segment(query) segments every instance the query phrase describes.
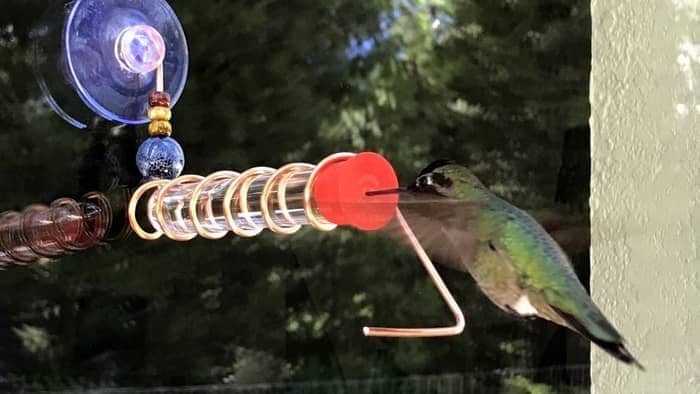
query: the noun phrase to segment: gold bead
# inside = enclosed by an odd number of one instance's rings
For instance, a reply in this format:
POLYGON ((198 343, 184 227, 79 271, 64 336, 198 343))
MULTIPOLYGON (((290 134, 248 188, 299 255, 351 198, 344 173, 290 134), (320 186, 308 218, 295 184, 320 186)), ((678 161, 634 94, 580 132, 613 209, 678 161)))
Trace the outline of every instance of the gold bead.
POLYGON ((172 133, 172 126, 170 122, 161 120, 152 121, 149 125, 149 135, 152 137, 169 137, 172 133))
POLYGON ((151 107, 148 111, 148 116, 150 120, 155 121, 170 121, 172 115, 170 109, 166 107, 157 106, 155 107, 151 107))

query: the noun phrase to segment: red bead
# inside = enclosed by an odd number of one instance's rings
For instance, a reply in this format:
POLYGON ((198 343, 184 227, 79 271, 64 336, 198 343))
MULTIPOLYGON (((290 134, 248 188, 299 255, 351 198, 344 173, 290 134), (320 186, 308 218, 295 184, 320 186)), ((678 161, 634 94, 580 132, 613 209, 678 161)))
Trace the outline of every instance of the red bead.
POLYGON ((166 92, 161 92, 155 91, 150 94, 149 99, 149 107, 163 107, 170 108, 170 95, 166 92))

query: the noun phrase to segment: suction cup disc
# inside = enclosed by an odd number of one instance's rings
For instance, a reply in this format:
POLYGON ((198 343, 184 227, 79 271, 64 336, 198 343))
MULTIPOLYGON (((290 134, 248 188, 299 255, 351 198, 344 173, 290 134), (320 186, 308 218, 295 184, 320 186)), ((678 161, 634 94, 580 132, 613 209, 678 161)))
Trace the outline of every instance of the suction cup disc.
POLYGON ((48 102, 58 114, 71 124, 83 128, 96 115, 117 123, 132 124, 147 124, 148 95, 156 88, 156 67, 162 58, 164 70, 164 90, 170 94, 172 106, 176 103, 183 91, 187 77, 188 63, 188 53, 186 40, 181 24, 171 7, 163 0, 76 0, 68 5, 50 10, 42 23, 34 29, 34 65, 38 80, 48 102))
MULTIPOLYGON (((147 123, 148 94, 155 89, 156 72, 141 73, 128 69, 120 58, 118 41, 121 35, 136 26, 150 26, 160 35, 165 46, 164 68, 165 78, 165 90, 171 95, 173 105, 180 97, 186 81, 188 62, 187 44, 181 24, 171 7, 163 0, 77 0, 73 4, 64 29, 64 47, 67 69, 82 100, 96 113, 109 120, 130 124, 147 123)), ((159 48, 148 48, 149 44, 157 47, 158 42, 141 41, 141 48, 134 51, 159 52, 159 48)), ((131 55, 138 57, 138 53, 131 55)))

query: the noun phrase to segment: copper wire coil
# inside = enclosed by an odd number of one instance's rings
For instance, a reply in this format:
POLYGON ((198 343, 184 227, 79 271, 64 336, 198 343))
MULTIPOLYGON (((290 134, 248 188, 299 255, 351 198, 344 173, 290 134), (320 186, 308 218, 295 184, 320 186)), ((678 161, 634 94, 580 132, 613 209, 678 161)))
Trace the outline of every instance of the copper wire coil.
POLYGON ((234 215, 236 212, 232 206, 235 204, 239 209, 238 213, 245 215, 249 212, 248 208, 247 191, 252 181, 261 176, 269 176, 274 174, 275 169, 264 167, 256 167, 245 171, 235 178, 225 192, 223 203, 225 218, 233 232, 240 237, 253 237, 258 235, 265 228, 256 226, 256 224, 249 221, 247 217, 245 219, 252 228, 244 228, 238 224, 234 215))
POLYGON ((305 163, 290 163, 278 169, 266 167, 255 167, 240 173, 229 171, 216 172, 206 177, 186 175, 171 181, 157 180, 145 183, 135 191, 130 200, 127 212, 131 227, 138 236, 147 240, 155 240, 165 235, 169 238, 178 241, 188 241, 198 236, 209 239, 220 239, 230 232, 242 237, 255 237, 267 227, 276 234, 290 235, 299 231, 302 227, 289 213, 287 197, 287 187, 289 182, 296 174, 311 173, 304 188, 303 197, 303 207, 304 215, 309 224, 320 231, 330 231, 336 228, 335 224, 327 223, 315 208, 312 196, 314 182, 321 168, 329 164, 348 159, 356 155, 352 153, 340 153, 330 156, 317 165, 305 163), (207 229, 205 225, 217 225, 211 195, 203 196, 208 187, 227 184, 220 207, 227 225, 225 230, 214 231, 207 229), (259 200, 260 214, 264 225, 255 222, 251 217, 250 196, 250 187, 258 180, 265 180, 259 200), (167 217, 165 203, 169 192, 179 187, 189 187, 193 190, 187 193, 177 204, 173 217, 167 217), (140 225, 136 216, 136 209, 141 199, 148 194, 149 220, 154 230, 149 233, 140 225), (182 218, 183 208, 187 208, 188 218, 182 218))
POLYGON ((310 177, 307 185, 304 191, 304 198, 305 212, 307 219, 312 226, 318 230, 326 232, 334 230, 338 226, 335 224, 327 224, 322 222, 318 219, 319 215, 311 202, 312 198, 313 188, 316 179, 319 173, 325 166, 340 161, 344 161, 357 155, 353 153, 336 153, 322 160, 316 167, 310 177))
POLYGON ((110 204, 106 197, 101 193, 95 192, 91 192, 86 194, 82 197, 82 201, 94 203, 96 205, 98 214, 96 215, 94 223, 87 216, 85 222, 85 233, 89 235, 97 243, 103 242, 107 234, 110 232, 112 225, 113 212, 110 204))
POLYGON ((15 248, 9 245, 16 245, 17 243, 12 241, 13 232, 14 233, 18 231, 19 224, 22 219, 22 215, 18 212, 11 211, 9 212, 3 213, 0 219, 0 245, 5 253, 12 261, 16 265, 27 265, 37 260, 39 256, 27 256, 16 251, 15 248))
POLYGON ((44 213, 49 210, 49 207, 42 205, 33 205, 24 210, 19 221, 19 231, 21 242, 32 250, 38 257, 53 258, 61 255, 62 251, 57 240, 53 240, 56 247, 51 247, 46 245, 42 245, 39 240, 30 233, 33 231, 31 227, 33 216, 44 213))
POLYGON ((89 238, 85 240, 78 239, 83 232, 85 227, 84 220, 75 221, 75 224, 79 226, 79 230, 73 232, 75 239, 72 240, 69 234, 61 224, 61 219, 58 215, 58 211, 61 209, 67 208, 72 212, 77 212, 82 213, 82 210, 77 202, 74 200, 66 198, 62 198, 53 202, 50 206, 54 209, 51 220, 53 224, 56 236, 56 240, 60 244, 64 251, 74 252, 82 250, 90 246, 89 238))
MULTIPOLYGON (((189 208, 190 212, 198 212, 198 206, 201 202, 201 195, 205 187, 211 183, 214 183, 228 180, 240 176, 240 174, 232 171, 220 171, 210 175, 202 180, 197 186, 192 193, 189 208)), ((196 213, 190 217, 198 234, 204 238, 212 240, 220 239, 224 237, 228 234, 228 231, 221 231, 215 232, 207 230, 200 220, 199 215, 196 213)), ((214 225, 214 218, 213 205, 210 198, 205 209, 209 223, 214 225)))
MULTIPOLYGON (((128 206, 127 214, 132 230, 141 238, 147 240, 156 240, 162 237, 163 233, 159 228, 155 228, 153 232, 148 232, 141 227, 136 218, 136 210, 138 202, 145 193, 151 190, 159 190, 160 186, 164 186, 169 183, 169 181, 163 180, 155 180, 144 184, 133 193, 128 206)), ((158 196, 155 192, 151 197, 158 196)))
POLYGON ((14 265, 28 265, 42 258, 57 258, 70 253, 86 249, 96 245, 104 238, 111 224, 111 207, 105 196, 99 193, 91 193, 84 196, 81 202, 67 198, 58 199, 49 206, 41 205, 31 205, 21 212, 7 212, 0 215, 0 268, 8 267, 14 265), (88 215, 88 208, 93 209, 96 215, 88 215), (75 227, 71 229, 65 228, 65 223, 75 227))
MULTIPOLYGON (((174 223, 178 225, 182 231, 180 233, 170 230, 165 218, 165 214, 162 208, 168 191, 177 186, 192 183, 198 183, 202 181, 204 177, 192 175, 186 175, 178 178, 161 187, 156 200, 156 208, 155 213, 161 230, 167 237, 177 241, 188 241, 196 237, 198 233, 188 232, 182 216, 178 217, 174 223)), ((184 205, 184 201, 180 201, 177 203, 184 205)), ((179 208, 176 212, 182 212, 179 208)))
POLYGON ((312 171, 316 166, 304 163, 292 163, 282 167, 271 175, 261 193, 260 206, 264 222, 270 230, 276 233, 286 235, 293 235, 301 229, 301 225, 296 223, 289 213, 286 198, 286 185, 294 174, 300 171, 308 170, 312 171), (273 219, 274 213, 271 207, 271 196, 274 189, 277 189, 277 202, 280 208, 283 217, 287 222, 286 226, 280 225, 273 219))

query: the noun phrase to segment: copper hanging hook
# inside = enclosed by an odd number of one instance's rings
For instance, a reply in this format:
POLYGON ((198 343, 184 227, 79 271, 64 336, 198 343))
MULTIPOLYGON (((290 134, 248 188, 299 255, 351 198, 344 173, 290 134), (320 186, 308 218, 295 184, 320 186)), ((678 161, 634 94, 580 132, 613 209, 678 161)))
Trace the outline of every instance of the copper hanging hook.
POLYGON ((430 278, 455 318, 455 324, 447 327, 423 328, 398 328, 376 327, 364 327, 363 332, 365 336, 379 337, 427 337, 450 336, 458 335, 462 333, 465 327, 465 318, 459 306, 451 294, 432 262, 403 216, 399 208, 396 208, 396 217, 416 254, 422 263, 430 278))

